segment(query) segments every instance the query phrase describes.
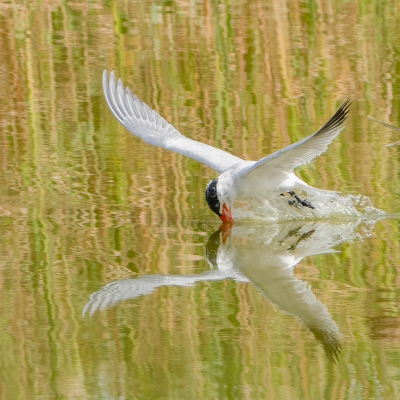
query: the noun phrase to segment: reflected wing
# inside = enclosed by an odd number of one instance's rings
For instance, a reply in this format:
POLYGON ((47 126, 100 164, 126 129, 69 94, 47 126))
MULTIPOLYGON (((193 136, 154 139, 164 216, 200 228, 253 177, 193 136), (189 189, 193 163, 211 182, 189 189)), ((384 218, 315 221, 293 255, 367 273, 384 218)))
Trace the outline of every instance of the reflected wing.
POLYGON ((144 103, 134 94, 129 89, 124 87, 120 78, 117 83, 113 72, 111 72, 109 79, 106 69, 103 74, 103 89, 106 100, 109 107, 116 119, 127 129, 132 133, 150 144, 170 150, 187 156, 203 163, 212 168, 220 173, 238 162, 243 160, 224 151, 208 145, 187 138, 180 133, 154 110, 144 103))
POLYGON ((83 315, 88 314, 93 315, 96 311, 105 309, 113 306, 122 301, 129 299, 133 299, 150 294, 157 288, 163 286, 175 286, 188 287, 193 285, 198 282, 205 281, 217 281, 232 278, 241 281, 248 281, 239 274, 228 274, 215 270, 196 275, 153 275, 145 276, 135 279, 126 279, 110 283, 105 286, 97 292, 91 294, 89 302, 84 306, 83 315))
POLYGON ((274 170, 290 172, 298 166, 308 163, 314 158, 324 152, 335 137, 343 130, 351 102, 349 98, 338 110, 333 116, 322 128, 312 135, 305 138, 263 158, 250 167, 246 169, 240 174, 240 178, 251 175, 260 173, 260 177, 266 174, 274 175, 274 170))
MULTIPOLYGON (((231 259, 234 267, 250 280, 262 294, 283 311, 299 318, 322 344, 328 357, 332 362, 336 362, 341 351, 341 335, 338 327, 324 304, 319 301, 311 289, 307 282, 295 277, 294 267, 304 257, 319 254, 335 252, 332 247, 360 236, 356 229, 362 220, 353 220, 349 223, 316 220, 318 221, 288 221, 283 224, 273 224, 257 228, 243 225, 233 225, 230 241, 233 247, 229 248, 225 245, 226 250, 231 252, 231 259)), ((371 232, 365 231, 366 236, 371 232)))
POLYGON ((307 282, 294 277, 283 275, 269 283, 273 288, 262 286, 263 293, 282 310, 290 314, 297 316, 322 344, 328 357, 332 362, 336 362, 341 351, 341 335, 338 327, 324 304, 317 299, 307 282))

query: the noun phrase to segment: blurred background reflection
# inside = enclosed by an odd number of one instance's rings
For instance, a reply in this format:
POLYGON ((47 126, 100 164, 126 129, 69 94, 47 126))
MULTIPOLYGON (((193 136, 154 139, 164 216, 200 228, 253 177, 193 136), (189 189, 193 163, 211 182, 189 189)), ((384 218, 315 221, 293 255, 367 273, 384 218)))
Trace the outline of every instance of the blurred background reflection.
MULTIPOLYGON (((0 226, 0 286, 3 294, 0 304, 0 398, 5 399, 101 399, 262 399, 329 399, 400 398, 400 336, 399 221, 392 219, 381 221, 374 226, 358 225, 349 241, 333 241, 336 252, 306 257, 297 264, 290 279, 309 283, 316 301, 325 307, 341 336, 341 353, 333 364, 308 328, 270 294, 271 285, 262 286, 250 268, 258 266, 244 261, 241 273, 257 286, 235 279, 200 282, 192 287, 163 286, 151 293, 84 317, 82 312, 90 297, 111 282, 157 275, 196 276, 213 272, 205 257, 207 240, 220 224, 204 202, 204 189, 214 172, 193 160, 145 144, 125 131, 109 112, 100 89, 103 69, 115 70, 135 93, 188 137, 222 148, 245 159, 257 159, 317 130, 345 98, 353 98, 353 109, 346 128, 323 155, 297 173, 312 186, 369 196, 376 207, 389 213, 399 212, 399 147, 384 147, 400 139, 396 132, 367 120, 367 115, 400 127, 400 7, 397 1, 360 0, 291 2, 278 0, 196 1, 93 1, 85 3, 58 1, 7 1, 0 3, 0 226)), ((274 239, 274 229, 267 230, 274 239)))

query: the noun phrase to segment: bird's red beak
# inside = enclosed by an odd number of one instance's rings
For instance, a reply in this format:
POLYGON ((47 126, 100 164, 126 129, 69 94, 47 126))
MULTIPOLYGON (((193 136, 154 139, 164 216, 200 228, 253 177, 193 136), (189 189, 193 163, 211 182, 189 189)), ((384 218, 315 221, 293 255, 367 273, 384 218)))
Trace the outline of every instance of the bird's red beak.
POLYGON ((222 209, 222 214, 220 217, 220 218, 224 223, 228 222, 232 222, 234 221, 232 216, 230 208, 227 207, 225 203, 224 202, 222 209))

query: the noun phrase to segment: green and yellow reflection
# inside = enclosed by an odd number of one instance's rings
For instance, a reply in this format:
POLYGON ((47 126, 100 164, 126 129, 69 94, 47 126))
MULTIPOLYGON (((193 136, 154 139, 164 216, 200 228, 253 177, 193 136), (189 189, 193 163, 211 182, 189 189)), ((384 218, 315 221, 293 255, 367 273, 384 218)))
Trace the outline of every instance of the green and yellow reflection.
POLYGON ((1 262, 0 397, 6 399, 63 398, 212 399, 302 398, 307 399, 398 398, 400 369, 399 336, 399 225, 397 219, 378 222, 369 238, 340 245, 337 253, 309 257, 297 265, 294 276, 311 284, 317 299, 325 305, 343 335, 342 352, 338 364, 331 364, 311 333, 292 316, 282 314, 251 285, 231 280, 203 283, 192 288, 163 287, 150 296, 132 300, 84 319, 81 311, 91 295, 109 282, 156 274, 198 274, 210 269, 204 257, 206 241, 219 224, 204 203, 204 187, 214 175, 210 169, 182 156, 148 146, 119 127, 104 103, 101 88, 101 74, 104 69, 114 70, 143 99, 185 135, 249 159, 257 159, 317 130, 345 98, 352 97, 354 108, 346 128, 323 156, 297 172, 312 186, 369 196, 376 207, 391 213, 398 212, 399 174, 398 148, 384 148, 397 139, 396 133, 368 122, 366 114, 400 127, 399 42, 399 4, 394 1, 202 1, 171 1, 13 2, 0 4, 0 128, 0 185, 1 262))

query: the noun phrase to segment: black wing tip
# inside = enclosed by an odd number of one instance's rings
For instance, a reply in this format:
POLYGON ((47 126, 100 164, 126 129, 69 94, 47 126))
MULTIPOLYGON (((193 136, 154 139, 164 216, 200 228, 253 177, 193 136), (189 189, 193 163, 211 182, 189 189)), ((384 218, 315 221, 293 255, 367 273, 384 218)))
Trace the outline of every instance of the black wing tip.
POLYGON ((348 115, 351 110, 352 99, 349 97, 340 107, 324 126, 318 131, 318 134, 323 134, 339 128, 345 124, 348 115))
POLYGON ((351 110, 352 103, 352 99, 350 97, 345 100, 345 101, 340 107, 334 115, 335 117, 337 114, 342 115, 340 114, 345 114, 344 117, 346 118, 348 114, 351 110))

